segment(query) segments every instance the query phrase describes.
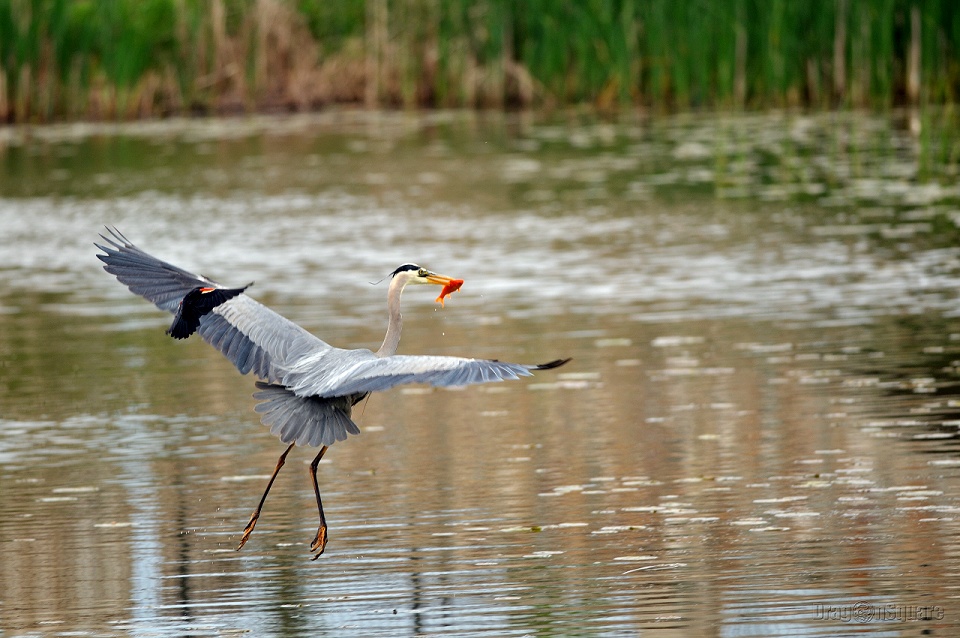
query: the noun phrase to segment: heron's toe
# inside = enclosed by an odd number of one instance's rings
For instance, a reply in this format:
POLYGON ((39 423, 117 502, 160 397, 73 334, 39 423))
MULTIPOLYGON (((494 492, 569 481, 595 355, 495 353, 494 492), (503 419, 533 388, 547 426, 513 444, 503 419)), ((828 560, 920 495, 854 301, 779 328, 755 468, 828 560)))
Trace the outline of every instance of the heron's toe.
POLYGON ((326 526, 321 526, 318 531, 310 546, 311 552, 315 552, 315 556, 312 559, 315 560, 323 553, 327 542, 327 531, 326 526))
POLYGON ((255 510, 243 531, 241 539, 236 549, 237 552, 243 547, 248 540, 254 529, 259 516, 259 512, 255 510))

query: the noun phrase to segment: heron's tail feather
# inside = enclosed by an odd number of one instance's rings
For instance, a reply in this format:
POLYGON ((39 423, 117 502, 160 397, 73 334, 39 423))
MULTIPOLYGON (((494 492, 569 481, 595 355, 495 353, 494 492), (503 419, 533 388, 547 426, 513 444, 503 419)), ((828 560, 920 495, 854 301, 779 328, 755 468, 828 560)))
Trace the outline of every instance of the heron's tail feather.
POLYGON ((261 402, 254 409, 261 414, 261 422, 270 428, 272 433, 288 444, 294 442, 298 445, 318 447, 346 439, 348 434, 359 434, 360 430, 350 417, 354 396, 326 398, 298 396, 283 386, 258 381, 255 386, 259 389, 252 396, 261 402))

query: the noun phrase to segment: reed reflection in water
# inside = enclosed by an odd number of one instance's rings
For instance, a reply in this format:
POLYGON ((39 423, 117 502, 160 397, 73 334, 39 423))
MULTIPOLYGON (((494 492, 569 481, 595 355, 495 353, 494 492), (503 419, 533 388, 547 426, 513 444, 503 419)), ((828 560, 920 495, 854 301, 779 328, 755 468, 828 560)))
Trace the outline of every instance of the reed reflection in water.
MULTIPOLYGON (((6 149, 6 192, 0 206, 3 293, 0 297, 0 629, 15 636, 81 632, 94 635, 345 635, 636 635, 650 629, 674 635, 837 635, 861 629, 899 635, 955 632, 958 505, 956 295, 959 251, 945 240, 950 192, 896 190, 905 158, 875 150, 859 175, 837 184, 800 170, 802 188, 764 178, 806 159, 750 167, 752 144, 778 145, 777 128, 765 119, 740 121, 742 193, 732 200, 702 189, 718 162, 701 123, 562 125, 448 118, 394 123, 286 121, 226 137, 213 128, 200 140, 177 128, 76 138, 53 135, 6 149), (383 289, 366 285, 404 261, 414 260, 467 281, 442 311, 420 289, 406 291, 403 352, 471 355, 528 361, 573 355, 574 362, 553 376, 455 391, 408 388, 373 397, 356 411, 363 435, 333 446, 319 468, 332 541, 316 564, 306 548, 315 531, 306 453, 291 454, 250 543, 239 553, 232 550, 282 446, 256 421, 251 382, 202 342, 175 343, 163 334, 170 318, 126 292, 98 268, 92 243, 102 223, 114 223, 150 251, 230 285, 257 280, 250 293, 337 346, 376 348, 385 324, 383 289), (934 610, 922 619, 884 619, 890 605, 934 610), (878 211, 869 179, 902 195, 878 211)), ((860 143, 898 137, 874 122, 860 143)), ((810 139, 831 134, 830 122, 813 121, 810 139)), ((835 154, 807 165, 845 161, 835 154)))

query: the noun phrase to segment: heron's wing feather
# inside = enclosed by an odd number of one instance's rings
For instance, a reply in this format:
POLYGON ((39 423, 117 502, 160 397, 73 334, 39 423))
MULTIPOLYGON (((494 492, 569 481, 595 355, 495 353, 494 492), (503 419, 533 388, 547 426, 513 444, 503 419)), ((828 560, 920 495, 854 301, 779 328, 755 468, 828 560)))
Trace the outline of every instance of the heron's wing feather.
MULTIPOLYGON (((203 339, 219 350, 244 374, 251 371, 261 378, 276 382, 283 374, 285 370, 303 356, 329 349, 329 345, 289 320, 242 293, 216 306, 202 316, 197 331, 203 339)), ((117 230, 108 228, 109 235, 101 235, 105 243, 96 245, 106 254, 98 255, 106 271, 114 275, 133 292, 156 304, 159 308, 175 313, 186 295, 199 287, 224 288, 208 278, 194 274, 154 257, 135 246, 117 230)))
POLYGON ((488 360, 441 356, 396 355, 380 358, 365 349, 348 351, 330 348, 332 350, 302 360, 284 377, 283 384, 299 395, 326 397, 358 394, 386 390, 401 384, 422 383, 440 387, 459 386, 518 378, 531 375, 533 370, 557 367, 567 362, 560 360, 540 365, 527 365, 488 360))
POLYGON ((202 338, 222 353, 244 374, 252 370, 258 377, 273 382, 280 382, 291 368, 304 358, 314 357, 335 349, 303 328, 244 294, 223 303, 201 318, 198 332, 202 338))
POLYGON ((95 245, 106 254, 96 256, 105 264, 104 269, 124 284, 134 293, 152 302, 159 308, 172 313, 176 312, 182 299, 192 290, 199 287, 208 287, 221 288, 219 284, 205 277, 187 271, 152 256, 135 246, 116 229, 107 228, 108 235, 100 234, 105 243, 95 245))
POLYGON ((359 434, 359 429, 350 418, 352 403, 352 397, 336 397, 328 400, 316 397, 299 397, 283 386, 257 382, 258 392, 254 393, 254 398, 263 402, 258 404, 255 409, 261 416, 261 422, 285 443, 293 443, 317 447, 346 439, 348 434, 359 434))

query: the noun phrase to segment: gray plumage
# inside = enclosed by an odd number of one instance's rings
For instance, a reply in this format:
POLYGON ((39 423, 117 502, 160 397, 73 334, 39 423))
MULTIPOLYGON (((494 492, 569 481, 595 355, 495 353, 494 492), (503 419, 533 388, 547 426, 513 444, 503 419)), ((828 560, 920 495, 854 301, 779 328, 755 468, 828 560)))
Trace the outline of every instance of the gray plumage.
POLYGON ((285 442, 305 446, 317 447, 346 439, 348 434, 360 434, 359 429, 349 416, 353 404, 350 397, 339 397, 331 399, 325 399, 314 397, 300 397, 282 386, 257 381, 255 386, 260 390, 253 395, 255 399, 263 401, 255 407, 256 412, 262 414, 261 422, 270 428, 271 432, 285 442))
MULTIPOLYGON (((557 360, 543 365, 527 365, 458 357, 395 355, 402 322, 399 309, 401 292, 407 283, 445 283, 452 280, 407 263, 393 272, 388 293, 389 324, 383 345, 377 353, 364 349, 347 350, 334 347, 243 293, 229 299, 201 316, 197 333, 229 359, 243 375, 251 372, 266 383, 258 383, 254 397, 263 402, 255 407, 265 425, 286 444, 326 446, 360 431, 351 419, 351 408, 370 392, 386 390, 400 384, 423 383, 439 387, 458 386, 531 376, 531 371, 558 367, 569 360, 557 360)), ((100 234, 105 243, 95 245, 106 254, 97 254, 106 270, 133 291, 167 312, 176 313, 186 295, 197 288, 226 288, 213 280, 189 272, 154 257, 136 247, 117 230, 108 228, 109 235, 100 234)))

